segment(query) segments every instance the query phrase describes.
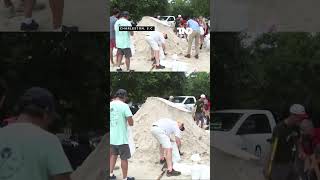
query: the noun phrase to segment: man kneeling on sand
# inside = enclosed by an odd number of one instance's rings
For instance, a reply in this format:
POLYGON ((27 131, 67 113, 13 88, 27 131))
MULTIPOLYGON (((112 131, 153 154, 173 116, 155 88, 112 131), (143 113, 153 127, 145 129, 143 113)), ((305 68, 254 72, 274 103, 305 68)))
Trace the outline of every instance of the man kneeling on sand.
POLYGON ((160 163, 162 164, 166 162, 167 164, 167 173, 166 173, 168 177, 173 176, 177 176, 181 175, 181 172, 176 171, 173 169, 172 154, 172 144, 170 139, 170 135, 173 134, 175 135, 175 139, 178 146, 180 147, 181 145, 181 131, 184 131, 184 125, 183 123, 174 121, 174 120, 163 118, 153 123, 151 130, 152 135, 155 137, 160 144, 160 163), (164 154, 165 152, 165 156, 164 158, 164 154))

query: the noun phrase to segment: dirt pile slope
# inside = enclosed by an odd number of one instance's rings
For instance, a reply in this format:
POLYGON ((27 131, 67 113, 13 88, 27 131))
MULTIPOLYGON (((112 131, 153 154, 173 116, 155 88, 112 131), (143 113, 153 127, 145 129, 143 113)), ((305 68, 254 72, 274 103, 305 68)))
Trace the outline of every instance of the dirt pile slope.
POLYGON ((105 179, 107 170, 109 167, 108 153, 109 153, 108 149, 109 143, 109 136, 105 135, 101 142, 97 147, 88 157, 85 161, 76 171, 72 173, 72 180, 103 180, 105 179))

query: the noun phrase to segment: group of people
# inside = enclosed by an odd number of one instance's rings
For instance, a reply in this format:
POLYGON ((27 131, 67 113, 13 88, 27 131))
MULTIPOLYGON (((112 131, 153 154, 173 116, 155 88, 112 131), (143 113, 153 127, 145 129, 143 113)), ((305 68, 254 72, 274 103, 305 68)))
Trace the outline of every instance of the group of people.
MULTIPOLYGON (((46 89, 38 87, 34 87, 27 90, 19 99, 16 105, 17 115, 14 119, 14 123, 6 123, 4 127, 0 128, 0 179, 11 180, 31 179, 34 180, 71 180, 70 175, 73 170, 71 165, 57 136, 48 132, 48 128, 55 119, 56 115, 54 99, 53 95, 46 89)), ((0 83, 0 113, 3 108, 3 103, 6 97, 7 88, 2 88, 0 83)))
MULTIPOLYGON (((132 113, 127 103, 128 101, 128 95, 127 91, 123 89, 118 89, 110 103, 110 173, 109 180, 115 180, 116 178, 114 171, 115 166, 118 156, 120 156, 121 162, 122 175, 124 180, 133 180, 136 178, 128 176, 128 161, 131 157, 131 153, 129 144, 128 127, 134 125, 134 121, 132 113)), ((173 176, 178 176, 182 173, 173 169, 173 164, 172 160, 173 154, 173 146, 172 142, 176 143, 178 147, 181 156, 180 147, 181 149, 181 132, 185 130, 184 124, 180 121, 177 121, 163 117, 155 121, 150 128, 150 135, 152 134, 155 139, 159 142, 160 146, 160 155, 159 160, 160 164, 164 164, 164 168, 166 169, 166 174, 168 177, 173 176), (175 141, 170 138, 171 134, 175 136, 175 141)))
MULTIPOLYGON (((20 30, 23 31, 35 31, 39 29, 39 24, 34 20, 32 16, 33 12, 36 8, 36 7, 40 7, 42 8, 45 6, 36 6, 36 1, 34 0, 20 0, 20 5, 17 6, 19 7, 15 7, 13 2, 10 0, 4 0, 4 4, 7 9, 11 12, 9 13, 14 14, 18 11, 23 11, 24 13, 25 18, 21 24, 20 26, 20 30)), ((78 27, 74 26, 69 27, 63 25, 63 18, 64 4, 64 0, 49 0, 52 16, 53 31, 59 32, 70 31, 78 31, 78 27)))
POLYGON ((198 100, 195 105, 195 112, 194 119, 199 127, 204 128, 204 125, 209 125, 210 121, 210 110, 211 106, 210 102, 203 93, 198 100))
POLYGON ((280 123, 278 123, 273 131, 272 140, 271 138, 272 147, 268 156, 267 157, 266 165, 264 169, 264 174, 267 179, 276 180, 320 180, 320 173, 319 169, 320 165, 320 128, 315 128, 312 122, 308 117, 303 106, 299 104, 294 104, 289 108, 290 115, 280 123))
POLYGON ((204 41, 205 36, 209 33, 209 25, 204 17, 200 16, 187 19, 189 18, 184 18, 180 15, 179 14, 175 21, 174 32, 180 37, 186 38, 188 42, 188 46, 187 55, 184 57, 190 58, 191 56, 191 48, 194 41, 195 47, 195 58, 199 59, 199 49, 202 49, 204 41), (182 29, 191 28, 193 32, 189 35, 185 34, 187 33, 181 34, 180 35, 178 28, 184 28, 182 29))

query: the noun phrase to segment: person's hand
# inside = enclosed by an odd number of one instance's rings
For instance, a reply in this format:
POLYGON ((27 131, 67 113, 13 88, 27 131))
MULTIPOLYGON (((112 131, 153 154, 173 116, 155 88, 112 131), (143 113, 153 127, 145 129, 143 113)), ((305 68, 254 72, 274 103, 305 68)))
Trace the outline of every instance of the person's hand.
POLYGON ((167 55, 166 51, 165 53, 164 51, 164 55, 167 55))

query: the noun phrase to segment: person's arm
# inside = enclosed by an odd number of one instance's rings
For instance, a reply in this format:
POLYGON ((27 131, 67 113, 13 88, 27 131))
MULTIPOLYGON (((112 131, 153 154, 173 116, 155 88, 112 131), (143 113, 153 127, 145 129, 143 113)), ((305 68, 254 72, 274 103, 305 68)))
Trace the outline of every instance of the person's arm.
POLYGON ((165 43, 162 43, 162 48, 165 55, 167 55, 166 51, 165 53, 166 48, 165 43))
POLYGON ((176 143, 179 149, 180 149, 181 145, 181 139, 179 137, 175 137, 176 143))
POLYGON ((132 116, 128 116, 130 117, 127 117, 127 119, 129 126, 133 126, 134 124, 134 122, 132 116))
POLYGON ((132 115, 133 117, 133 115, 128 105, 126 105, 124 114, 129 125, 129 126, 133 126, 134 122, 133 121, 132 115))
POLYGON ((52 180, 71 180, 70 175, 70 173, 66 174, 56 175, 52 177, 52 180))
POLYGON ((132 31, 130 31, 130 35, 133 36, 134 34, 134 32, 132 31))

